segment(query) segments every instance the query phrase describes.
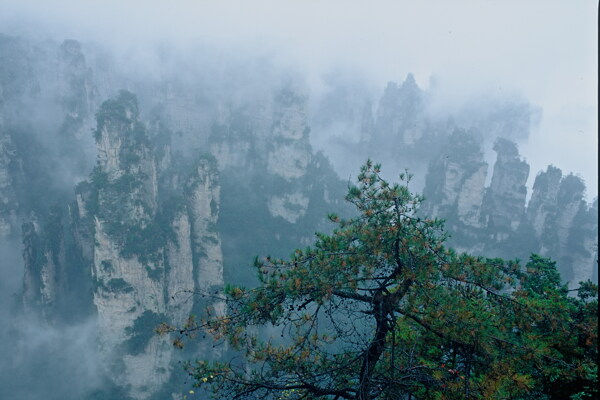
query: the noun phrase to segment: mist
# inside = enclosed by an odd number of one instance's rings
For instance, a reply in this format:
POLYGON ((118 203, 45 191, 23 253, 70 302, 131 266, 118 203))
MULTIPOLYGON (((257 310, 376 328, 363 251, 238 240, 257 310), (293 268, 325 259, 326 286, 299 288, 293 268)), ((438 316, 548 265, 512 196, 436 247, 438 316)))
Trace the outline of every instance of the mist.
POLYGON ((0 333, 0 352, 3 356, 3 360, 0 364, 0 396, 4 398, 18 397, 34 400, 51 399, 80 398, 87 395, 104 383, 103 376, 95 346, 96 334, 93 320, 67 327, 59 327, 49 326, 41 320, 30 317, 12 320, 11 325, 4 323, 0 333))
POLYGON ((401 81, 409 72, 414 74, 419 85, 427 90, 433 77, 438 83, 437 98, 446 108, 455 109, 465 102, 484 95, 501 97, 516 93, 542 109, 543 117, 529 139, 520 146, 533 171, 540 171, 550 162, 564 170, 580 173, 587 183, 589 200, 597 195, 597 19, 598 5, 594 2, 533 1, 527 2, 462 1, 449 3, 430 1, 417 4, 410 2, 380 1, 375 6, 361 2, 291 2, 261 1, 257 2, 229 1, 211 5, 178 0, 165 5, 138 1, 128 2, 126 6, 117 1, 93 2, 62 1, 47 3, 32 1, 4 1, 0 6, 1 24, 12 31, 99 42, 121 55, 127 54, 127 64, 133 69, 160 76, 156 52, 149 50, 159 47, 184 53, 200 46, 243 57, 251 54, 253 58, 268 57, 278 66, 298 71, 305 76, 314 95, 324 87, 323 76, 331 71, 348 70, 361 75, 367 82, 380 89, 390 80, 401 81))
MULTIPOLYGON (((259 138, 255 153, 267 152, 278 109, 277 96, 291 92, 300 109, 295 116, 302 120, 302 149, 319 161, 319 168, 332 167, 342 192, 364 162, 365 120, 377 120, 388 89, 395 90, 414 78, 421 107, 419 116, 443 141, 458 127, 476 136, 488 166, 485 184, 489 188, 496 156, 493 146, 499 136, 514 141, 530 168, 527 183, 529 201, 536 176, 550 164, 584 179, 587 190, 582 200, 589 209, 598 192, 597 2, 532 1, 380 1, 373 4, 358 1, 300 2, 260 1, 225 1, 212 4, 179 0, 168 2, 107 0, 102 2, 5 0, 0 2, 0 33, 26 44, 24 65, 33 60, 53 59, 66 40, 76 40, 85 59, 85 85, 90 84, 73 148, 59 133, 64 126, 65 101, 60 96, 60 66, 32 65, 31 83, 17 105, 0 103, 0 130, 26 115, 22 132, 11 133, 18 141, 7 144, 7 155, 15 148, 23 150, 25 162, 15 168, 15 182, 37 193, 11 217, 12 231, 0 238, 0 357, 1 395, 33 399, 86 397, 107 383, 98 348, 97 321, 93 315, 68 323, 53 323, 38 314, 15 317, 21 310, 24 275, 22 225, 41 216, 35 214, 56 207, 62 210, 64 232, 77 224, 74 202, 78 184, 89 182, 98 152, 92 134, 95 128, 94 115, 106 99, 115 99, 123 88, 138 96, 141 122, 152 141, 164 134, 176 170, 158 178, 180 186, 188 178, 183 172, 209 149, 214 136, 230 134, 244 151, 244 132, 231 119, 259 138), (35 176, 30 182, 22 176, 35 176)), ((223 240, 225 278, 245 280, 251 272, 239 273, 230 266, 247 260, 276 242, 283 257, 295 242, 309 245, 314 227, 306 222, 287 239, 256 232, 261 241, 231 256, 240 239, 222 214, 243 206, 244 195, 232 190, 234 179, 224 175, 220 227, 223 240)), ((415 175, 412 190, 422 191, 430 164, 394 155, 387 148, 369 155, 383 164, 384 176, 394 181, 406 167, 415 175)), ((297 194, 305 187, 314 188, 311 180, 267 178, 267 186, 291 180, 295 186, 283 198, 298 209, 309 202, 297 194)), ((268 205, 277 229, 285 230, 305 215, 281 212, 282 205, 270 198, 268 205)), ((269 164, 263 159, 248 170, 231 168, 249 188, 255 182, 246 177, 269 164)), ((340 188, 324 183, 325 199, 340 188)), ((322 209, 304 209, 316 226, 311 213, 322 209)))
POLYGON ((376 8, 357 2, 305 2, 296 4, 273 2, 224 2, 211 6, 181 1, 165 6, 144 2, 128 3, 127 9, 118 2, 86 3, 67 1, 44 4, 25 2, 4 2, 2 12, 5 26, 18 25, 22 31, 36 31, 42 25, 56 37, 76 37, 80 40, 100 40, 118 51, 130 53, 133 62, 152 67, 151 56, 139 57, 139 52, 159 44, 182 49, 200 44, 217 47, 229 52, 272 55, 280 64, 301 69, 307 76, 312 85, 319 88, 323 74, 339 66, 360 71, 379 87, 389 80, 399 80, 411 71, 425 88, 433 75, 440 81, 447 102, 455 104, 484 93, 498 94, 516 91, 544 110, 544 118, 535 139, 544 138, 544 146, 537 140, 523 151, 535 170, 541 170, 549 160, 541 160, 540 152, 563 170, 578 171, 586 177, 590 193, 597 194, 596 175, 597 122, 594 112, 597 108, 597 43, 596 26, 597 4, 590 2, 567 4, 561 1, 507 2, 454 2, 450 4, 427 2, 417 5, 404 2, 380 2, 376 8))

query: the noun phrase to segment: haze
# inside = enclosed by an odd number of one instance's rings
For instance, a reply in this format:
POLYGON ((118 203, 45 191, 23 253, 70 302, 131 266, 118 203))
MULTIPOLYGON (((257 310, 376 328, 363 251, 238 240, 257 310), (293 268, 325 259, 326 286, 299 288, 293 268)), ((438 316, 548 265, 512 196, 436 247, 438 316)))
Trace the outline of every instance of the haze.
POLYGON ((210 341, 204 340, 184 354, 151 334, 158 322, 180 323, 190 313, 202 314, 212 300, 189 296, 190 289, 215 290, 229 284, 256 285, 251 259, 267 254, 285 258, 295 247, 310 245, 314 232, 333 229, 323 217, 330 212, 352 216, 353 209, 341 200, 367 156, 382 164, 382 177, 394 182, 406 166, 415 176, 409 189, 425 195, 423 214, 448 219, 449 246, 478 255, 526 260, 532 250, 557 261, 563 278, 571 286, 590 277, 597 282, 597 109, 597 1, 491 1, 487 0, 305 1, 0 0, 0 361, 0 396, 38 400, 97 398, 164 398, 185 389, 188 382, 177 361, 199 354, 212 357, 210 341), (529 164, 520 161, 512 141, 529 164))
POLYGON ((168 2, 150 1, 46 1, 1 0, 0 5, 0 30, 10 34, 49 35, 58 40, 65 38, 98 42, 123 54, 138 55, 137 63, 153 69, 152 57, 147 51, 158 44, 183 50, 206 46, 240 54, 264 55, 305 75, 313 90, 319 91, 323 74, 333 71, 345 71, 359 75, 381 89, 388 80, 400 81, 411 71, 421 87, 428 88, 434 76, 440 108, 452 108, 469 99, 506 93, 524 98, 543 109, 542 121, 520 150, 532 167, 529 186, 537 173, 551 163, 568 172, 580 173, 587 183, 589 201, 597 195, 597 26, 598 2, 589 0, 573 1, 400 1, 304 1, 290 2, 268 1, 224 1, 211 3, 177 0, 168 2))

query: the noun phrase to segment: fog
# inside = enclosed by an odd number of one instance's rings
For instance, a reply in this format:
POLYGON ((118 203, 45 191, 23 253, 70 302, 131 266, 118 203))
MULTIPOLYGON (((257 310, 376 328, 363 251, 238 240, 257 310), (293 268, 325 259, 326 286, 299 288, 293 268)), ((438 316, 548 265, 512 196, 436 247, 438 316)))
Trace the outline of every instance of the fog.
MULTIPOLYGON (((440 120, 450 117, 475 124, 485 110, 501 109, 505 104, 523 104, 531 108, 532 120, 528 134, 513 138, 531 168, 528 184, 530 190, 537 173, 551 163, 565 172, 579 174, 586 182, 588 203, 598 195, 598 149, 597 2, 556 0, 518 1, 373 1, 222 1, 213 3, 176 0, 168 2, 150 1, 0 0, 0 34, 28 37, 35 42, 75 39, 83 44, 87 65, 97 73, 93 78, 100 81, 112 75, 97 67, 104 62, 125 77, 122 87, 136 92, 144 81, 159 85, 165 78, 177 85, 198 85, 213 100, 252 105, 253 97, 264 98, 287 81, 296 92, 306 96, 314 119, 318 121, 320 108, 336 90, 345 90, 342 97, 350 102, 368 99, 375 110, 388 81, 403 82, 410 72, 429 97, 428 112, 440 120)), ((33 317, 7 323, 16 293, 23 287, 21 238, 0 242, 0 323, 5 326, 0 331, 0 382, 35 382, 29 386, 17 384, 0 392, 23 398, 77 398, 103 385, 99 368, 94 321, 89 320, 67 327, 51 326, 33 317), (53 383, 52 397, 45 392, 53 383)), ((50 193, 67 193, 71 200, 73 187, 88 176, 96 155, 92 135, 81 138, 83 167, 61 156, 61 144, 52 136, 61 123, 54 109, 37 110, 29 122, 47 154, 38 164, 48 166, 53 177, 50 193)), ((344 124, 311 130, 311 145, 324 152, 341 171, 357 171, 361 161, 349 158, 342 147, 334 145, 339 137, 355 144, 360 138, 344 124)), ((173 151, 192 152, 201 147, 200 138, 190 135, 173 144, 173 151)), ((193 117, 208 126, 215 117, 214 103, 205 110, 196 110, 193 117)), ((145 121, 153 114, 148 93, 139 99, 145 121)), ((490 181, 494 158, 491 141, 484 143, 490 181)), ((116 93, 99 93, 98 104, 116 93)), ((113 82, 99 87, 120 87, 113 82)))
POLYGON ((388 80, 400 81, 411 71, 419 85, 427 90, 433 77, 437 83, 437 101, 451 108, 480 95, 520 95, 543 110, 543 118, 521 150, 535 173, 551 163, 564 170, 580 173, 586 181, 590 201, 597 193, 597 1, 464 1, 442 2, 379 1, 375 3, 357 1, 301 2, 257 1, 225 1, 211 4, 179 0, 168 2, 129 1, 125 3, 114 0, 100 2, 76 1, 3 1, 0 5, 0 22, 8 31, 101 42, 107 47, 127 55, 132 67, 144 66, 152 71, 156 61, 156 54, 147 50, 156 46, 182 50, 203 46, 234 54, 269 57, 277 65, 298 71, 305 75, 314 95, 323 87, 323 75, 331 71, 348 71, 360 75, 372 86, 382 88, 388 80))
POLYGON ((0 353, 3 359, 0 363, 0 373, 2 385, 0 389, 0 398, 20 398, 34 400, 43 400, 73 398, 81 398, 100 386, 103 382, 96 350, 94 322, 90 318, 87 322, 67 327, 59 327, 51 326, 35 318, 28 317, 12 321, 11 325, 4 324, 0 331, 0 353))

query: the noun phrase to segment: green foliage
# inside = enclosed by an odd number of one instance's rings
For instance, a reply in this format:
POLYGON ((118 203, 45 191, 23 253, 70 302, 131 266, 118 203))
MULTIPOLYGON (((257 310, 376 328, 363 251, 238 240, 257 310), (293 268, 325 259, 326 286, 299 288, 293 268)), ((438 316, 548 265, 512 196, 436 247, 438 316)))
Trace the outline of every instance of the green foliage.
MULTIPOLYGON (((218 398, 266 398, 396 399, 411 396, 416 399, 504 399, 553 398, 559 391, 562 399, 591 393, 596 375, 597 337, 597 287, 589 283, 583 285, 578 298, 569 297, 552 261, 533 255, 524 270, 518 263, 459 254, 445 247, 441 221, 420 216, 418 212, 422 197, 411 194, 406 185, 390 184, 379 176, 380 167, 368 161, 358 176, 358 185, 350 188, 346 199, 358 209, 357 217, 346 220, 330 214, 330 220, 338 225, 331 235, 319 234, 313 247, 296 250, 289 260, 268 257, 255 261, 260 283, 256 289, 227 286, 227 315, 178 329, 183 334, 205 329, 218 340, 224 339, 243 356, 226 363, 199 361, 186 367, 198 386, 210 388, 218 398), (256 332, 257 326, 270 326, 281 333, 281 339, 260 340, 256 332)), ((163 327, 162 334, 176 329, 163 327)))
POLYGON ((96 115, 97 124, 97 128, 94 132, 94 137, 98 142, 100 139, 101 131, 109 124, 116 123, 127 124, 136 119, 139 114, 137 98, 134 94, 125 90, 121 90, 117 98, 104 101, 96 115))
POLYGON ((145 268, 150 278, 151 279, 157 282, 160 282, 164 275, 164 271, 163 268, 152 268, 148 266, 145 267, 145 268))
POLYGON ((109 260, 103 260, 101 263, 101 267, 104 273, 105 272, 110 273, 114 272, 114 266, 113 266, 111 261, 109 260))
POLYGON ((125 331, 130 337, 124 344, 127 352, 134 355, 139 354, 143 351, 154 334, 154 329, 165 319, 164 315, 155 313, 151 311, 147 310, 134 321, 133 327, 128 327, 125 331))
POLYGON ((121 230, 115 230, 115 235, 122 237, 122 245, 120 253, 123 257, 130 258, 136 256, 141 263, 158 262, 162 259, 162 253, 161 249, 165 246, 166 230, 169 228, 154 221, 145 227, 125 227, 121 230))
POLYGON ((132 286, 125 281, 124 279, 120 278, 114 278, 110 280, 106 283, 106 287, 109 291, 114 292, 124 292, 126 293, 131 292, 134 290, 132 286))
POLYGON ((169 199, 155 216, 151 215, 148 205, 141 201, 132 199, 136 190, 142 190, 143 183, 140 176, 125 174, 113 181, 108 180, 105 173, 100 172, 97 167, 91 175, 92 184, 89 189, 90 193, 86 201, 86 210, 88 214, 100 217, 103 221, 107 233, 120 244, 122 256, 128 258, 137 256, 141 263, 158 262, 162 257, 162 250, 168 238, 173 239, 174 237, 168 217, 181 209, 180 200, 169 199), (145 211, 138 217, 133 210, 135 206, 145 211))

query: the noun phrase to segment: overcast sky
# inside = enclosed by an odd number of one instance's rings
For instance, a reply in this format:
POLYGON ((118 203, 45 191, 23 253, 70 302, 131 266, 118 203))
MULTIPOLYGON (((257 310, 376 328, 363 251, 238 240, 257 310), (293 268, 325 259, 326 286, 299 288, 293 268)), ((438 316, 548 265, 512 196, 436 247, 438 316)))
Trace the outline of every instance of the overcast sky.
POLYGON ((311 83, 317 85, 323 73, 339 67, 363 74, 373 83, 382 87, 389 80, 401 81, 408 72, 413 72, 420 86, 427 89, 431 75, 437 78, 444 101, 457 103, 480 94, 514 93, 522 96, 544 110, 541 124, 521 150, 532 167, 533 176, 550 162, 567 172, 581 173, 588 186, 589 200, 597 195, 597 97, 597 28, 598 2, 594 0, 460 1, 331 1, 241 1, 65 0, 46 1, 0 0, 0 31, 19 29, 31 33, 42 27, 59 39, 67 37, 83 40, 100 40, 123 51, 160 42, 183 48, 190 45, 208 45, 272 56, 283 65, 303 70, 311 83))

